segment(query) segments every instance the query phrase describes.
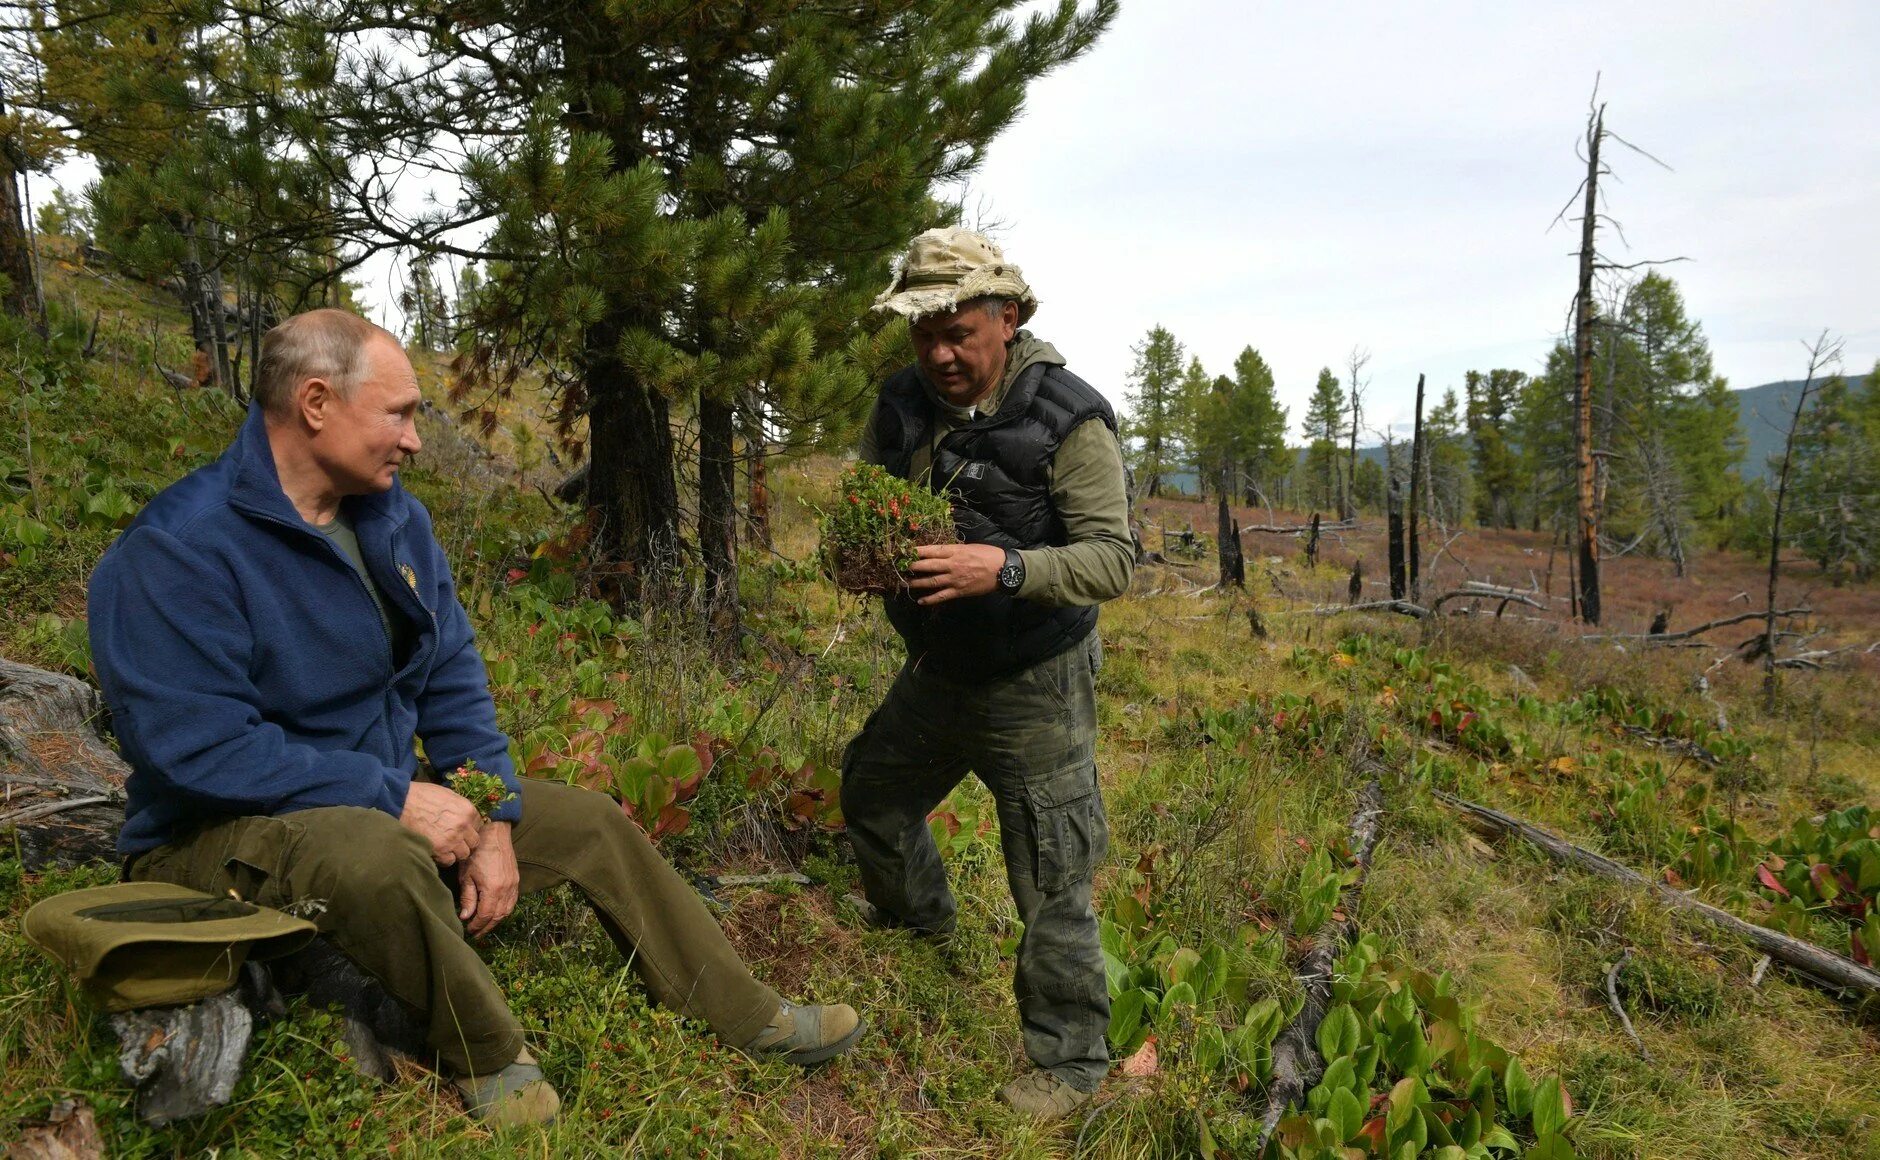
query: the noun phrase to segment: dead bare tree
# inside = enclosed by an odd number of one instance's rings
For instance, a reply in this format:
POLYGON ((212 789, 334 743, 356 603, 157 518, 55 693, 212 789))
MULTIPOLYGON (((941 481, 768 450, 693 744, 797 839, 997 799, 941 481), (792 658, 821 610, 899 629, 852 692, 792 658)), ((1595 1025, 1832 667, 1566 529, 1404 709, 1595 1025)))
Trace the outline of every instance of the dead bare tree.
POLYGON ((1358 458, 1357 439, 1362 423, 1362 407, 1364 392, 1369 382, 1360 378, 1360 374, 1371 358, 1371 353, 1358 346, 1354 346, 1348 356, 1347 361, 1350 409, 1349 455, 1347 482, 1342 495, 1341 519, 1348 522, 1354 519, 1356 510, 1355 487, 1358 458))
POLYGON ((1764 670, 1763 689, 1766 712, 1774 712, 1779 686, 1776 640, 1777 603, 1782 525, 1795 439, 1808 398, 1814 390, 1817 377, 1825 368, 1839 364, 1844 340, 1832 338, 1825 329, 1806 348, 1808 352, 1807 374, 1795 401, 1789 426, 1785 435, 1783 455, 1777 475, 1777 489, 1774 501, 1767 582, 1765 626, 1762 648, 1764 670))
POLYGON ((1618 229, 1617 223, 1600 211, 1599 181, 1613 172, 1601 159, 1601 147, 1609 139, 1658 164, 1664 163, 1604 127, 1605 105, 1597 101, 1598 83, 1596 78, 1584 135, 1585 178, 1554 220, 1556 224, 1565 219, 1577 200, 1581 205, 1578 263, 1578 283, 1572 312, 1575 368, 1575 486, 1579 549, 1578 553, 1579 615, 1584 622, 1597 626, 1601 613, 1600 588, 1600 506, 1593 422, 1594 406, 1593 373, 1595 327, 1601 325, 1594 281, 1600 272, 1622 271, 1684 259, 1648 260, 1624 264, 1604 260, 1598 249, 1598 226, 1603 222, 1618 229))

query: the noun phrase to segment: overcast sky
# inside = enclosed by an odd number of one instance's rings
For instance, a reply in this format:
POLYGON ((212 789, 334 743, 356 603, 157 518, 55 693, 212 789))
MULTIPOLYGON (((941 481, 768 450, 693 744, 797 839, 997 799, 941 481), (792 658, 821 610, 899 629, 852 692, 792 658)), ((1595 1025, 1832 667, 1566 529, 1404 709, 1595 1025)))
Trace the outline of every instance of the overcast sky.
POLYGON ((1153 324, 1165 325, 1216 375, 1248 344, 1267 357, 1296 427, 1320 366, 1338 372, 1354 344, 1372 351, 1367 425, 1408 421, 1417 373, 1426 372, 1434 399, 1472 368, 1537 371, 1564 326, 1575 280, 1576 226, 1550 224, 1584 173, 1575 155, 1596 73, 1610 129, 1664 160, 1671 172, 1617 148, 1608 205, 1631 243, 1601 242, 1620 261, 1688 255, 1669 269, 1710 341, 1718 369, 1736 388, 1802 376, 1803 340, 1827 328, 1845 337, 1848 369, 1864 373, 1880 354, 1880 3, 1378 3, 1250 4, 1228 0, 1125 0, 1119 21, 1091 54, 1032 88, 1024 119, 993 145, 972 194, 1043 302, 1032 329, 1060 346, 1073 368, 1120 404, 1134 345, 1153 324))

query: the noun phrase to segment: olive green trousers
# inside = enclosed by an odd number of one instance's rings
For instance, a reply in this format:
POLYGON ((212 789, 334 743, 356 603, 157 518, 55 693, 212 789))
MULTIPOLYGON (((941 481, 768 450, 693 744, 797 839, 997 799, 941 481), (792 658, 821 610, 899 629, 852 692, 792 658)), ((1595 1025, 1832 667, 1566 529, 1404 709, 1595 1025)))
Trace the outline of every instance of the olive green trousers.
MULTIPOLYGON (((163 881, 304 914, 347 956, 421 1016, 440 1061, 460 1074, 490 1074, 514 1061, 523 1045, 522 1029, 487 967, 465 937, 452 871, 439 871, 428 842, 381 810, 329 806, 274 816, 241 817, 217 821, 135 859, 127 871, 131 879, 163 881)), ((527 777, 522 782, 522 818, 511 830, 524 895, 571 882, 582 894, 657 1002, 704 1022, 724 1041, 737 1047, 753 1040, 779 1011, 780 996, 753 978, 698 895, 663 858, 633 821, 607 795, 527 777)))
POLYGON ((956 905, 926 817, 970 771, 978 776, 995 798, 1008 885, 1024 930, 1017 952, 1014 986, 1028 1058, 1082 1091, 1096 1090, 1108 1069, 1109 997, 1092 897, 1093 875, 1108 849, 1108 831, 1094 760, 1096 736, 1095 676, 1100 665, 1100 645, 1095 633, 1065 652, 990 684, 966 685, 908 665, 844 755, 841 802, 866 898, 891 924, 938 933, 954 928, 956 905))

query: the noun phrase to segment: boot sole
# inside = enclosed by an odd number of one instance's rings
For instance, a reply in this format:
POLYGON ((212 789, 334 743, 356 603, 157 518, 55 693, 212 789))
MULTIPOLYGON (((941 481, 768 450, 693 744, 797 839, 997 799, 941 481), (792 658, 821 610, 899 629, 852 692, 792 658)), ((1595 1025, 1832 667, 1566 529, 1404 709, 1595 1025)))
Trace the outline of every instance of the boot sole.
POLYGON ((846 1052, 858 1041, 867 1026, 865 1018, 859 1020, 855 1028, 840 1040, 820 1047, 792 1052, 776 1057, 783 1061, 801 1067, 810 1067, 820 1064, 846 1052))

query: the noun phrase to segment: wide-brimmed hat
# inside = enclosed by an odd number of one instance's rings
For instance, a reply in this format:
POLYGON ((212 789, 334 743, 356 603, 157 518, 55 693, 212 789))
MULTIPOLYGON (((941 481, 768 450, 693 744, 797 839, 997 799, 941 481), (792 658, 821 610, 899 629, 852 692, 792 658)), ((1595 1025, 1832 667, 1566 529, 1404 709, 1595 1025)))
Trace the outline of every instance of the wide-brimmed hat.
POLYGON ((898 265, 895 279, 875 300, 874 309, 892 311, 913 320, 929 314, 950 312, 966 301, 989 296, 1013 300, 1018 306, 1020 324, 1030 320, 1039 303, 1017 266, 1006 261, 1000 248, 981 234, 960 228, 931 229, 915 237, 898 265))
POLYGON ((74 974, 87 994, 108 1011, 189 1003, 221 993, 234 985, 243 961, 275 958, 305 947, 318 933, 313 923, 270 908, 160 882, 132 882, 67 892, 39 902, 26 913, 22 927, 28 939, 74 974))

